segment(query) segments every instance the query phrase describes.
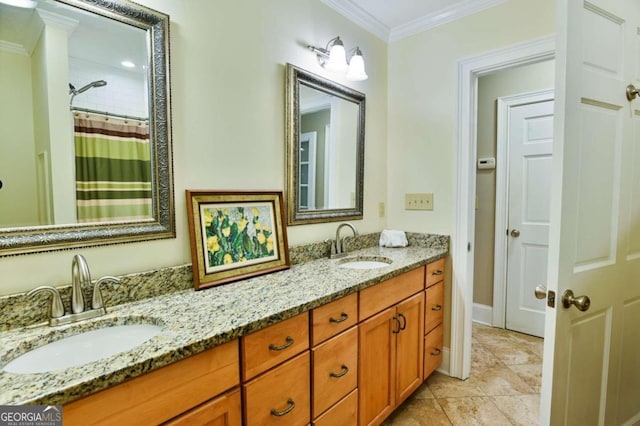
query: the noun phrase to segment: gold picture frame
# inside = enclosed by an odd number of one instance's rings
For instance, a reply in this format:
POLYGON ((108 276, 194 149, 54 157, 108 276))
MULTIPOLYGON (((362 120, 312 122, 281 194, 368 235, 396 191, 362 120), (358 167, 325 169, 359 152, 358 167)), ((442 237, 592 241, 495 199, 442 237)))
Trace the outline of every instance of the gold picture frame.
POLYGON ((228 191, 186 190, 187 205, 193 269, 194 286, 196 290, 290 268, 290 264, 284 214, 283 193, 278 191, 228 191))

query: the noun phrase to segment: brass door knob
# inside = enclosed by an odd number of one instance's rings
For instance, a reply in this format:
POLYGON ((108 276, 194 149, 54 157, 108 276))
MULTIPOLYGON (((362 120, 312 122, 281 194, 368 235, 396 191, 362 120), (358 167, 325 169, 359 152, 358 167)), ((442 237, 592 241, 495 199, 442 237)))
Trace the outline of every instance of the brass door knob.
POLYGON ((590 300, 588 296, 583 296, 575 297, 572 290, 567 289, 563 294, 562 301, 564 308, 569 308, 572 304, 579 310, 584 312, 588 310, 590 306, 590 300))
POLYGON ((513 237, 519 237, 520 235, 520 231, 516 229, 512 229, 514 230, 511 230, 510 235, 513 237))
POLYGON ((537 285, 539 286, 536 286, 534 291, 536 299, 546 299, 547 297, 547 290, 546 286, 542 285, 537 285))

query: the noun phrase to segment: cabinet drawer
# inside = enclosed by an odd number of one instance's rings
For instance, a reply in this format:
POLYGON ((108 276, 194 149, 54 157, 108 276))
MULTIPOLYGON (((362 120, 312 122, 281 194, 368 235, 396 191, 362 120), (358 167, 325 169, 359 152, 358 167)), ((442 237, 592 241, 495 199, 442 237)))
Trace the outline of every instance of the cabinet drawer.
POLYGON ((271 370, 259 377, 244 385, 244 405, 246 425, 305 425, 310 423, 310 356, 308 350, 293 359, 271 370))
POLYGON ((239 384, 238 340, 235 340, 148 373, 84 398, 64 405, 64 425, 109 424, 159 424, 185 412, 190 409, 239 384))
POLYGON ((242 342, 242 358, 243 380, 248 380, 276 365, 292 357, 309 348, 309 333, 308 314, 306 312, 243 337, 242 342))
POLYGON ((220 426, 241 426, 242 417, 241 404, 241 393, 239 389, 236 389, 201 405, 178 417, 168 422, 163 424, 163 426, 186 426, 197 425, 220 426))
POLYGON ((312 350, 313 392, 313 418, 315 418, 350 392, 356 388, 358 373, 357 369, 358 363, 357 355, 358 351, 358 341, 357 326, 325 342, 312 350))
POLYGON ((316 345, 325 340, 349 328, 353 325, 357 323, 357 292, 346 296, 320 307, 316 308, 311 311, 312 332, 312 345, 316 345))
POLYGON ((424 278, 425 270, 423 266, 368 288, 364 289, 359 292, 359 319, 363 320, 403 300, 420 291, 424 288, 424 278))
POLYGON ((314 426, 334 426, 338 425, 343 426, 356 426, 357 422, 358 390, 356 389, 321 416, 316 419, 313 423, 314 426))
POLYGON ((442 360, 443 338, 443 326, 439 325, 425 336, 424 355, 424 379, 426 380, 431 373, 441 364, 442 360))
POLYGON ((435 327, 443 322, 444 298, 444 282, 442 281, 426 289, 425 329, 425 333, 427 333, 435 327))
POLYGON ((426 287, 430 287, 432 285, 436 283, 444 280, 445 268, 445 257, 438 260, 427 264, 426 269, 426 287))

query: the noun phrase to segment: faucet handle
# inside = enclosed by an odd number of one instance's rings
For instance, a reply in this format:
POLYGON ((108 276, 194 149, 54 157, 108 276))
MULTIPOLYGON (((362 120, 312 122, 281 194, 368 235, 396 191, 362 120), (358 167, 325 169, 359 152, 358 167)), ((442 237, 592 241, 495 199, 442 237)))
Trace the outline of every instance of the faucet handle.
POLYGON ((115 283, 119 283, 121 282, 119 278, 111 276, 106 276, 97 280, 94 284, 93 288, 92 305, 92 309, 98 309, 103 308, 103 301, 101 292, 99 287, 102 283, 110 281, 115 283))
POLYGON ((44 291, 52 293, 52 298, 50 310, 50 318, 57 318, 61 317, 65 314, 65 310, 62 302, 61 297, 57 289, 53 287, 49 286, 41 286, 31 290, 26 295, 30 297, 36 294, 44 291))
POLYGON ((333 257, 336 253, 336 240, 335 240, 328 238, 324 240, 326 241, 324 242, 329 242, 330 244, 330 257, 333 257))

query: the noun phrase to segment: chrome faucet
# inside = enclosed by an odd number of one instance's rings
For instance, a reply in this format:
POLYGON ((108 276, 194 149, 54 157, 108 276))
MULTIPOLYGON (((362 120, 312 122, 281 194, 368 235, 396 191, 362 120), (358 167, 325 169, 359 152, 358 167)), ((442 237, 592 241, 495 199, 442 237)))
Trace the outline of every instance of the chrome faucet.
POLYGON ((66 313, 58 289, 50 286, 40 286, 28 292, 26 296, 31 296, 41 292, 46 291, 52 294, 52 299, 50 311, 49 325, 54 326, 72 323, 78 321, 97 317, 106 314, 100 289, 101 284, 108 281, 119 283, 120 281, 117 277, 109 276, 102 277, 93 284, 93 291, 91 309, 85 310, 86 307, 83 292, 83 286, 91 285, 91 278, 89 268, 86 259, 79 254, 74 256, 72 263, 72 284, 71 307, 71 313, 66 313))
POLYGON ((350 223, 346 222, 341 224, 337 227, 335 241, 332 242, 332 247, 331 258, 338 258, 345 257, 347 254, 345 243, 347 236, 340 238, 340 233, 342 228, 347 227, 351 229, 354 237, 358 235, 356 228, 350 223), (335 250, 332 248, 335 247, 335 250))
POLYGON ((72 290, 71 303, 72 313, 82 313, 85 309, 85 304, 83 292, 83 287, 91 283, 91 278, 89 268, 85 258, 80 254, 76 254, 73 258, 71 267, 72 275, 72 290))

